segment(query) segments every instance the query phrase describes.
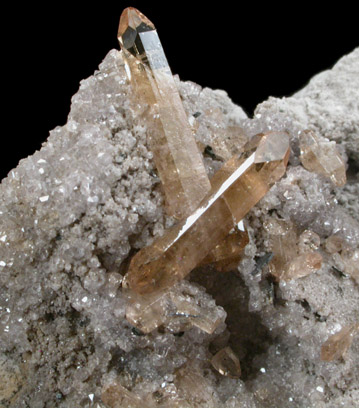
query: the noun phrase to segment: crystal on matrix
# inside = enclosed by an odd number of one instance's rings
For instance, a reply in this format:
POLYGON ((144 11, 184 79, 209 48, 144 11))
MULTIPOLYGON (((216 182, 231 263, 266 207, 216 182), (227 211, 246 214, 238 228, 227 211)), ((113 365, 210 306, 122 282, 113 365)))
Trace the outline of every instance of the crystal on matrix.
POLYGON ((186 276, 193 269, 197 266, 214 247, 226 237, 233 227, 233 221, 238 223, 250 210, 269 190, 274 183, 284 175, 289 156, 289 139, 287 134, 283 132, 269 132, 256 141, 253 146, 253 150, 247 152, 247 157, 242 158, 234 157, 225 163, 211 180, 212 187, 211 191, 200 204, 196 211, 173 227, 166 231, 164 235, 155 240, 151 245, 141 250, 132 258, 128 272, 124 279, 124 286, 130 288, 139 294, 149 293, 169 287, 186 276))
POLYGON ((359 250, 358 248, 356 249, 347 249, 343 250, 340 254, 335 254, 340 258, 342 265, 343 263, 344 268, 343 272, 344 272, 349 275, 356 281, 359 283, 359 250))
POLYGON ((201 407, 216 408, 220 406, 218 401, 210 386, 209 379, 204 376, 203 369, 196 364, 196 358, 192 362, 190 361, 178 370, 176 372, 176 378, 174 383, 178 390, 178 394, 189 404, 182 404, 180 408, 188 408, 201 407))
POLYGON ((249 242, 249 239, 247 231, 242 231, 235 228, 226 238, 213 248, 210 252, 201 262, 199 266, 211 264, 215 267, 215 269, 221 272, 226 272, 235 269, 239 262, 242 256, 244 249, 249 242))
POLYGON ((128 295, 129 301, 126 310, 126 318, 131 324, 147 334, 162 325, 172 332, 178 332, 183 331, 193 326, 197 327, 201 330, 210 334, 214 332, 219 325, 224 322, 226 315, 225 311, 220 307, 205 293, 202 294, 196 287, 191 287, 188 282, 183 281, 169 289, 141 296, 131 291, 128 295))
POLYGON ((326 241, 325 244, 325 248, 328 253, 333 254, 334 254, 341 251, 345 247, 345 243, 344 239, 340 236, 336 234, 332 234, 334 235, 329 236, 326 241))
POLYGON ((347 275, 352 277, 355 281, 359 282, 359 248, 350 248, 351 243, 338 234, 333 234, 327 238, 325 244, 325 248, 328 253, 332 255, 334 261, 337 268, 343 273, 347 275))
POLYGON ((343 186, 346 182, 346 177, 345 164, 336 147, 336 142, 320 137, 310 130, 306 130, 301 133, 299 139, 301 155, 300 153, 300 159, 304 167, 308 170, 322 175, 331 179, 334 184, 338 186, 343 186))
POLYGON ((321 347, 321 360, 329 362, 340 358, 344 356, 350 347, 352 343, 354 335, 358 332, 359 328, 359 323, 346 326, 336 333, 330 336, 321 347))
POLYGON ((230 377, 231 378, 239 378, 241 374, 241 369, 239 359, 230 347, 226 347, 216 353, 211 360, 212 365, 221 375, 230 377))
POLYGON ((101 398, 104 403, 110 408, 143 408, 143 400, 133 393, 128 390, 119 383, 117 381, 107 385, 103 388, 101 398))
POLYGON ((322 256, 317 252, 309 252, 304 254, 299 255, 287 265, 285 273, 281 275, 281 279, 286 280, 296 279, 304 277, 320 269, 322 265, 322 256))
POLYGON ((126 319, 134 326, 144 333, 149 333, 166 322, 168 318, 167 310, 169 310, 171 297, 168 290, 164 290, 150 295, 139 296, 135 293, 129 293, 129 300, 126 309, 126 319))
POLYGON ((320 243, 320 237, 312 231, 307 230, 298 236, 298 234, 292 222, 279 219, 272 218, 263 225, 269 234, 269 249, 275 254, 269 264, 269 271, 275 277, 280 280, 286 280, 297 279, 306 276, 321 268, 322 263, 322 257, 318 250, 320 243))
MULTIPOLYGON (((149 142, 160 177, 167 202, 166 209, 169 214, 181 219, 190 214, 210 190, 210 182, 205 171, 203 160, 199 153, 192 129, 187 119, 182 102, 179 95, 154 25, 142 14, 134 8, 126 8, 122 14, 119 29, 119 38, 126 62, 128 72, 133 88, 136 104, 147 104, 149 108, 146 114, 146 120, 149 130, 149 142)), ((236 143, 232 142, 232 153, 234 144, 238 147, 237 153, 239 153, 246 140, 243 134, 243 130, 237 126, 227 130, 230 135, 228 139, 235 139, 236 143)), ((231 254, 231 259, 223 260, 223 256, 217 266, 222 269, 231 268, 235 263, 234 254, 231 254)), ((236 249, 238 253, 242 252, 240 248, 245 240, 246 232, 238 236, 239 240, 236 249)), ((229 243, 234 250, 234 235, 229 240, 225 240, 221 245, 224 249, 229 243)), ((228 158, 232 156, 228 147, 222 146, 221 152, 228 158)), ((212 262, 217 261, 212 255, 212 262)), ((219 114, 223 115, 218 108, 219 114)))
POLYGON ((236 124, 232 124, 228 126, 225 122, 225 117, 222 111, 219 107, 205 109, 200 118, 205 124, 208 131, 211 135, 211 142, 210 146, 215 156, 225 161, 230 159, 234 155, 242 153, 245 145, 248 141, 248 137, 243 128, 236 124))
POLYGON ((160 178, 164 188, 169 213, 179 219, 196 209, 200 202, 210 189, 210 183, 190 125, 155 27, 146 17, 135 8, 129 7, 124 10, 120 19, 118 37, 126 64, 128 76, 133 89, 136 105, 147 106, 145 117, 148 130, 148 140, 160 178))

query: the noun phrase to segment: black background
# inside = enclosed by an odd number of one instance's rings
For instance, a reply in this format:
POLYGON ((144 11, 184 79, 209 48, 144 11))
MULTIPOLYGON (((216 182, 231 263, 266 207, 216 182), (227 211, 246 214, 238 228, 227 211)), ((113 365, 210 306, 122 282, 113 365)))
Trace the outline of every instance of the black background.
POLYGON ((313 75, 332 66, 340 57, 359 45, 359 30, 355 12, 344 3, 337 3, 334 10, 328 3, 315 13, 313 4, 287 2, 285 6, 266 2, 266 6, 256 2, 248 3, 222 1, 213 5, 209 3, 172 1, 162 2, 141 1, 123 2, 67 3, 63 1, 23 5, 15 4, 3 14, 3 23, 8 23, 3 34, 3 96, 6 108, 2 123, 9 126, 2 136, 3 141, 0 178, 4 177, 19 161, 39 148, 51 129, 66 122, 71 96, 77 91, 80 80, 91 75, 110 49, 118 47, 116 36, 119 18, 124 7, 133 6, 141 10, 156 26, 172 70, 184 80, 191 80, 202 85, 226 90, 231 98, 250 115, 257 104, 270 96, 287 96, 303 87, 313 75))

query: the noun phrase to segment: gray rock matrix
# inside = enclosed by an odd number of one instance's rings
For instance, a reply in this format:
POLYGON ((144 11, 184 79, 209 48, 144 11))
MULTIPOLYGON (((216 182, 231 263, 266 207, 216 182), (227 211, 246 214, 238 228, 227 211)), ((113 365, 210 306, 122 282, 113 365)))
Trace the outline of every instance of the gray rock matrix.
MULTIPOLYGON (((19 163, 2 182, 0 190, 0 407, 104 407, 100 399, 102 387, 113 378, 120 378, 121 384, 142 398, 151 394, 158 407, 165 406, 163 400, 167 387, 176 388, 176 375, 180 367, 191 367, 204 377, 200 390, 177 390, 188 403, 185 407, 332 407, 359 407, 359 336, 343 359, 329 363, 320 361, 320 345, 343 326, 359 320, 359 290, 357 282, 341 273, 335 259, 325 251, 324 240, 334 232, 342 236, 353 249, 359 247, 359 48, 340 60, 332 69, 316 75, 303 90, 288 98, 270 98, 258 106, 252 119, 247 118, 242 109, 232 103, 224 91, 214 91, 190 82, 177 81, 188 117, 196 113, 198 125, 197 140, 208 146, 218 135, 216 129, 239 124, 250 136, 266 130, 285 130, 290 133, 292 153, 286 175, 246 217, 245 224, 250 234, 250 243, 237 271, 221 274, 209 267, 193 271, 187 284, 195 302, 214 302, 228 314, 225 323, 211 336, 194 327, 180 334, 159 329, 148 335, 141 335, 124 319, 126 300, 121 291, 121 270, 129 256, 149 243, 174 221, 165 215, 163 194, 146 141, 146 129, 141 121, 141 107, 135 112, 130 109, 128 96, 131 91, 126 79, 121 53, 111 50, 92 77, 82 81, 78 92, 73 98, 67 124, 53 130, 41 149, 19 163), (260 267, 268 250, 263 223, 274 216, 292 220, 299 229, 311 229, 321 236, 321 250, 324 260, 321 269, 305 278, 278 284, 269 279, 266 266, 260 267), (320 135, 336 141, 348 165, 346 186, 338 188, 322 177, 304 169, 299 162, 298 131, 311 128, 320 135), (239 380, 222 377, 212 369, 209 360, 217 348, 230 345, 241 361, 243 377, 239 380)), ((204 155, 206 166, 210 175, 222 164, 216 157, 204 155)))

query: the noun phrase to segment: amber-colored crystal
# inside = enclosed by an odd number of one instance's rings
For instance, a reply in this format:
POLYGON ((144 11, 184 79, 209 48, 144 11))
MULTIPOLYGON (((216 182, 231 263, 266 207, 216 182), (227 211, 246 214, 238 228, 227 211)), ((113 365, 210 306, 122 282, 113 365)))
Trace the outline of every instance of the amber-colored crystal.
POLYGON ((325 243, 325 247, 328 253, 333 254, 334 254, 341 251, 345 246, 345 242, 343 238, 340 236, 336 234, 332 234, 334 235, 329 236, 326 241, 325 243))
POLYGON ((288 280, 301 278, 311 274, 321 268, 322 262, 322 257, 319 253, 315 252, 308 252, 310 253, 303 254, 298 256, 294 259, 287 265, 286 264, 286 269, 284 273, 279 278, 283 280, 288 280))
POLYGON ((195 361, 190 361, 185 365, 176 371, 174 383, 178 390, 178 394, 188 402, 181 405, 181 408, 186 408, 205 407, 214 408, 219 406, 213 393, 213 388, 210 383, 209 379, 204 377, 202 368, 197 366, 195 359, 192 359, 195 361))
POLYGON ((145 333, 149 333, 161 325, 165 325, 170 331, 179 332, 194 326, 210 334, 214 332, 219 325, 224 322, 226 315, 223 309, 213 304, 210 305, 198 304, 188 291, 187 285, 178 284, 172 288, 146 295, 137 295, 133 292, 129 293, 129 301, 126 310, 126 319, 133 325, 145 333))
POLYGON ((133 257, 127 274, 124 280, 124 286, 129 287, 140 294, 149 293, 169 287, 186 276, 191 270, 195 268, 216 245, 227 236, 233 227, 233 221, 238 223, 259 200, 267 193, 270 188, 285 172, 289 156, 289 143, 288 134, 281 132, 269 132, 257 141, 257 149, 246 159, 231 158, 211 179, 212 187, 210 194, 203 200, 197 210, 191 215, 170 229, 161 237, 155 240, 152 245, 141 250, 133 257))
POLYGON ((221 375, 226 376, 233 378, 239 378, 241 374, 241 371, 239 359, 230 347, 225 347, 214 355, 211 361, 212 366, 218 371, 221 375))
MULTIPOLYGON (((154 25, 142 14, 134 8, 126 8, 122 14, 119 29, 119 38, 127 66, 127 71, 133 87, 134 105, 146 104, 150 107, 146 113, 146 120, 149 131, 149 140, 166 198, 166 209, 169 214, 181 219, 190 215, 204 197, 210 190, 210 183, 205 171, 203 161, 197 150, 193 130, 188 121, 154 25)), ((236 125, 226 129, 223 124, 219 130, 223 132, 214 138, 214 149, 217 149, 222 157, 229 158, 235 153, 239 153, 247 140, 242 129, 236 125)), ((235 249, 234 236, 229 239, 232 250, 236 249, 237 257, 233 252, 230 259, 224 260, 223 255, 217 265, 219 269, 225 270, 236 264, 240 257, 242 243, 246 240, 246 232, 238 236, 239 240, 235 249)), ((216 122, 224 123, 223 113, 217 108, 214 113, 216 122)), ((225 249, 228 244, 225 240, 221 245, 225 249)), ((211 262, 217 261, 213 254, 211 262)))
POLYGON ((210 146, 212 149, 213 153, 216 157, 224 160, 228 160, 235 155, 238 155, 244 151, 244 146, 248 141, 248 137, 243 128, 235 124, 227 125, 223 111, 218 107, 210 108, 204 111, 200 117, 200 118, 204 123, 211 136, 211 142, 210 146))
POLYGON ((104 387, 102 391, 101 400, 110 408, 143 408, 143 401, 139 397, 128 390, 124 387, 118 382, 114 382, 104 387))
POLYGON ((149 333, 167 321, 168 317, 166 312, 169 308, 170 298, 169 290, 165 290, 148 295, 139 296, 135 293, 129 294, 129 301, 126 310, 126 319, 134 326, 139 329, 144 333, 149 333))
POLYGON ((300 159, 304 167, 308 170, 322 175, 331 179, 334 184, 341 186, 346 183, 346 177, 345 164, 338 151, 335 142, 318 136, 312 130, 308 130, 301 132, 299 139, 301 152, 300 159))
POLYGON ((129 78, 134 92, 136 105, 147 106, 145 117, 148 133, 148 140, 161 181, 164 187, 169 213, 179 219, 195 210, 198 205, 210 189, 210 183, 207 176, 201 155, 196 144, 189 122, 155 27, 144 15, 134 8, 130 7, 124 10, 121 16, 118 37, 123 53, 129 78))
POLYGON ((346 249, 341 252, 340 256, 344 266, 344 272, 349 275, 355 280, 359 283, 359 249, 355 249, 351 250, 350 249, 346 249))
POLYGON ((292 222, 273 218, 265 223, 264 227, 269 233, 269 249, 275 254, 269 264, 269 271, 275 277, 280 280, 289 280, 304 277, 312 273, 320 268, 322 263, 322 257, 318 250, 320 243, 320 237, 312 231, 307 230, 298 236, 298 234, 292 222))
POLYGON ((336 333, 330 336, 321 347, 321 360, 329 362, 340 358, 344 356, 350 347, 353 340, 354 335, 359 329, 359 325, 358 323, 346 326, 336 333))
POLYGON ((226 272, 234 269, 238 264, 242 256, 245 246, 249 243, 249 239, 247 231, 243 231, 236 229, 226 237, 226 238, 213 248, 207 256, 202 260, 198 266, 212 264, 218 271, 222 272, 226 272))

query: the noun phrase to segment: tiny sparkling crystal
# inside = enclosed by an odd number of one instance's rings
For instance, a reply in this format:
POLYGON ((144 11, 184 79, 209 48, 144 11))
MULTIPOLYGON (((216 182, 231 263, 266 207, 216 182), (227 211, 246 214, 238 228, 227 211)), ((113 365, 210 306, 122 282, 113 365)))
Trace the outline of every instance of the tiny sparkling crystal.
POLYGON ((188 217, 167 231, 151 245, 138 252, 131 261, 129 270, 124 280, 124 286, 129 287, 139 294, 149 293, 171 286, 176 282, 182 279, 204 259, 206 255, 222 240, 226 237, 233 227, 233 221, 239 223, 248 212, 269 190, 272 185, 284 175, 289 156, 289 143, 288 134, 281 132, 269 132, 256 141, 253 154, 248 153, 248 158, 242 159, 235 157, 226 162, 222 168, 215 174, 211 181, 212 187, 210 194, 203 200, 197 210, 188 217), (279 148, 280 154, 271 150, 279 148), (267 148, 269 152, 264 154, 267 148))
POLYGON ((239 359, 230 347, 225 347, 214 355, 211 361, 212 366, 223 376, 227 376, 231 378, 239 378, 241 374, 241 369, 239 359))

